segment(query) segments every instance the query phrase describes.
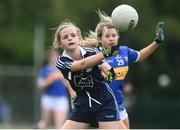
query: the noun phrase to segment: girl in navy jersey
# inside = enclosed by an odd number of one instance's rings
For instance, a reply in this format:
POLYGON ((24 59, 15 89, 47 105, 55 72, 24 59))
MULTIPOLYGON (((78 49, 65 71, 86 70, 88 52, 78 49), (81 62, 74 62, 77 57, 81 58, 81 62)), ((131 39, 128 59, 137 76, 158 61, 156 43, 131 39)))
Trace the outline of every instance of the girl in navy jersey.
POLYGON ((124 103, 124 97, 123 90, 124 80, 126 75, 128 71, 128 67, 129 63, 136 62, 140 62, 148 58, 159 46, 162 41, 163 43, 164 37, 164 29, 163 31, 164 24, 163 22, 159 22, 156 29, 156 36, 153 42, 151 43, 146 47, 139 51, 132 49, 127 46, 120 46, 118 45, 119 35, 119 30, 113 26, 112 22, 110 17, 108 16, 103 12, 99 11, 98 13, 100 18, 100 22, 98 23, 94 32, 91 31, 88 37, 85 38, 85 43, 84 41, 82 45, 88 47, 97 47, 101 50, 101 47, 111 48, 112 46, 116 46, 119 48, 118 51, 118 55, 110 57, 105 58, 109 64, 113 69, 114 70, 110 69, 116 73, 116 79, 109 83, 109 84, 111 88, 115 94, 118 104, 120 112, 119 111, 120 118, 124 123, 127 129, 128 127, 129 129, 129 121, 128 116, 124 103))
POLYGON ((40 90, 42 90, 41 105, 42 110, 41 119, 39 123, 38 124, 37 128, 43 129, 48 128, 49 125, 51 121, 52 115, 53 115, 55 123, 55 128, 60 129, 64 123, 67 117, 69 110, 69 103, 67 89, 69 86, 68 82, 65 80, 62 74, 56 67, 56 60, 58 56, 58 52, 49 50, 48 52, 47 50, 47 64, 41 68, 38 78, 37 85, 40 90))
POLYGON ((63 52, 58 58, 56 64, 57 68, 61 71, 66 79, 68 79, 71 85, 77 96, 73 102, 74 108, 68 119, 62 128, 65 129, 85 129, 89 127, 89 125, 93 120, 98 122, 99 128, 105 129, 109 128, 113 128, 115 129, 120 128, 124 128, 124 126, 119 126, 118 121, 119 123, 119 118, 117 102, 113 92, 101 74, 101 70, 110 69, 110 66, 106 63, 101 62, 107 57, 111 55, 113 51, 109 51, 113 49, 102 49, 102 52, 89 48, 85 48, 80 46, 82 41, 81 32, 79 28, 69 21, 63 21, 59 26, 56 31, 53 45, 55 49, 56 48, 62 48, 63 52))

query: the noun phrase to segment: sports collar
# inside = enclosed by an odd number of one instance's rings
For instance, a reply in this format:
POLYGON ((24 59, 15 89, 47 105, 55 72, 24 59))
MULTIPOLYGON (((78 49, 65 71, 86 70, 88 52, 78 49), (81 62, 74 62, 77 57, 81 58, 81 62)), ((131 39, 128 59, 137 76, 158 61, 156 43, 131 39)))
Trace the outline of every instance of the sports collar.
MULTIPOLYGON (((86 53, 86 50, 80 46, 79 45, 81 54, 83 57, 86 53)), ((67 53, 65 50, 64 50, 62 54, 62 56, 66 57, 73 60, 67 53)))

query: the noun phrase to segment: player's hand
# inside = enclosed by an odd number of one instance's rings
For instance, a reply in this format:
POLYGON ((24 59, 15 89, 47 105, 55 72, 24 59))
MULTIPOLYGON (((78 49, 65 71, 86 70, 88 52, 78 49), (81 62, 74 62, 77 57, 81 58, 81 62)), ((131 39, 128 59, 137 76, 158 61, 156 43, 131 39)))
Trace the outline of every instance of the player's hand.
POLYGON ((113 46, 110 48, 102 48, 102 50, 101 50, 103 55, 104 55, 105 58, 108 57, 116 55, 119 53, 119 45, 115 45, 117 46, 113 46))
POLYGON ((109 71, 108 69, 107 76, 107 80, 111 82, 116 78, 116 74, 113 68, 112 67, 109 71))
POLYGON ((155 41, 159 44, 163 42, 164 40, 164 23, 162 20, 160 23, 159 21, 156 27, 156 36, 154 40, 155 41))

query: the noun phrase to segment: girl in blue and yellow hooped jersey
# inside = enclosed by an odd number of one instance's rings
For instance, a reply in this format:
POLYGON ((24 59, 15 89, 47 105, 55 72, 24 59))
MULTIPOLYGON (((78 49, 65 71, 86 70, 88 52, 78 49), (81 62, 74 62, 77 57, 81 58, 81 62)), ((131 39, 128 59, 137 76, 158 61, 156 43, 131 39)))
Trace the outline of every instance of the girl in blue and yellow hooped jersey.
POLYGON ((103 12, 99 11, 98 14, 100 18, 100 22, 98 23, 96 27, 95 32, 91 31, 90 30, 89 36, 85 38, 85 42, 83 42, 82 46, 93 47, 98 47, 101 51, 101 47, 104 47, 109 48, 113 46, 116 46, 118 50, 118 55, 106 58, 107 61, 112 68, 110 72, 109 70, 109 73, 116 74, 116 75, 115 79, 111 82, 109 84, 112 89, 114 92, 119 105, 120 113, 119 111, 120 118, 124 123, 124 124, 128 130, 129 126, 129 120, 124 103, 124 97, 123 90, 124 80, 126 75, 128 71, 128 67, 129 63, 142 61, 148 58, 159 46, 162 41, 163 43, 164 37, 164 22, 159 22, 156 28, 156 36, 153 42, 148 45, 148 46, 144 48, 139 51, 132 49, 127 46, 120 46, 118 45, 119 35, 119 30, 113 26, 112 22, 110 17, 108 16, 103 12))

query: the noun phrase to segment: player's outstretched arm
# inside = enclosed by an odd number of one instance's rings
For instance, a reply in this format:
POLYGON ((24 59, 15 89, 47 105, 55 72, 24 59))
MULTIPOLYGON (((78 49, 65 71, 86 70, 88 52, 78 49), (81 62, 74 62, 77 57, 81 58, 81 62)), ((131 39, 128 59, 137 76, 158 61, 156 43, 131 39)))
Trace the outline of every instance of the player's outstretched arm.
POLYGON ((87 57, 83 59, 74 61, 71 66, 71 70, 74 71, 76 71, 84 69, 89 68, 99 63, 106 58, 114 55, 117 55, 118 51, 118 47, 120 46, 114 46, 110 48, 103 48, 101 51, 101 53, 87 57))
POLYGON ((164 22, 158 22, 157 26, 156 27, 156 35, 154 40, 151 44, 144 48, 139 51, 140 53, 140 57, 138 61, 141 62, 139 61, 143 61, 149 57, 159 46, 164 40, 164 22))

